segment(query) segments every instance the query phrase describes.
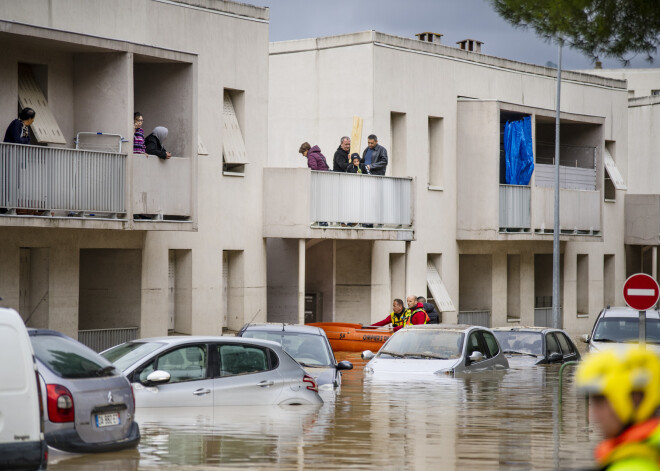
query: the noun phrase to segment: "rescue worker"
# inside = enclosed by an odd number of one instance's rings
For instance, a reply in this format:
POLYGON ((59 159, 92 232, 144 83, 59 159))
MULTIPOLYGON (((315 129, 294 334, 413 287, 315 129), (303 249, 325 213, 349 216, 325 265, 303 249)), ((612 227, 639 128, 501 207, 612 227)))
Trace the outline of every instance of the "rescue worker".
POLYGON ((653 352, 636 347, 622 351, 610 350, 593 354, 585 359, 578 368, 575 378, 578 391, 589 396, 589 407, 591 415, 600 428, 605 438, 595 449, 595 456, 599 469, 611 471, 660 471, 660 418, 654 416, 660 403, 660 360, 653 352))
POLYGON ((404 305, 403 300, 397 298, 393 300, 393 311, 386 318, 380 321, 370 325, 373 326, 385 326, 391 324, 395 332, 402 328, 406 323, 408 319, 408 311, 404 309, 404 305))
POLYGON ((410 321, 409 325, 414 324, 412 325, 426 324, 429 322, 430 318, 425 310, 422 302, 418 302, 418 298, 414 295, 407 296, 407 302, 410 321))

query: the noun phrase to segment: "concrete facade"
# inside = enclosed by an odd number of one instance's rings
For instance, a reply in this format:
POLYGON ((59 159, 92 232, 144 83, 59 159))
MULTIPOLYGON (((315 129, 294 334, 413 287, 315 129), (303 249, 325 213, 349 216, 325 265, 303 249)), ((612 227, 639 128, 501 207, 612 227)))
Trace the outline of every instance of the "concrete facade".
POLYGON ((126 136, 126 213, 114 218, 41 216, 0 214, 0 305, 20 309, 29 326, 54 328, 76 338, 79 330, 136 327, 138 336, 166 335, 171 329, 188 334, 220 334, 223 328, 237 329, 249 320, 266 320, 266 245, 262 235, 262 169, 267 161, 268 9, 219 0, 138 0, 129 5, 119 0, 38 0, 0 4, 0 44, 4 52, 0 60, 0 115, 6 124, 16 117, 18 69, 26 64, 32 69, 66 141, 62 148, 74 148, 74 137, 79 131, 109 132, 126 136), (234 102, 249 161, 243 172, 223 172, 223 99, 226 91, 241 95, 234 102), (164 146, 174 154, 170 161, 131 153, 134 110, 143 113, 145 136, 157 125, 170 129, 164 146))
MULTIPOLYGON (((486 312, 492 325, 533 324, 551 295, 551 268, 553 190, 540 183, 541 145, 554 146, 555 70, 371 31, 333 37, 273 43, 270 48, 269 167, 305 167, 305 160, 296 152, 302 141, 318 144, 330 162, 342 135, 350 135, 354 115, 364 119, 361 148, 366 147, 366 135, 374 133, 390 154, 387 176, 414 178, 414 236, 408 243, 379 239, 372 242, 353 239, 359 253, 371 255, 369 260, 356 259, 352 269, 360 272, 361 292, 362 305, 342 306, 339 296, 340 285, 339 248, 326 248, 337 261, 335 269, 337 301, 331 318, 324 311, 324 320, 346 320, 367 323, 382 319, 390 312, 392 299, 410 294, 427 295, 427 262, 434 261, 456 310, 443 312, 443 321, 450 323, 486 312), (529 186, 530 221, 524 229, 514 230, 502 225, 500 171, 501 128, 506 120, 525 115, 532 117, 537 169, 529 186)), ((624 194, 617 190, 615 199, 605 202, 602 148, 608 143, 616 143, 616 149, 628 148, 627 91, 623 81, 565 72, 562 90, 562 163, 574 147, 588 150, 589 166, 576 160, 574 166, 588 166, 593 179, 591 190, 562 189, 562 324, 571 333, 587 332, 607 299, 623 304, 620 289, 626 276, 623 238, 624 194), (615 286, 614 291, 605 293, 605 287, 615 286)), ((619 151, 615 162, 624 179, 628 178, 628 154, 619 151)), ((276 237, 289 237, 282 230, 276 237)), ((291 212, 301 209, 292 203, 291 212)))

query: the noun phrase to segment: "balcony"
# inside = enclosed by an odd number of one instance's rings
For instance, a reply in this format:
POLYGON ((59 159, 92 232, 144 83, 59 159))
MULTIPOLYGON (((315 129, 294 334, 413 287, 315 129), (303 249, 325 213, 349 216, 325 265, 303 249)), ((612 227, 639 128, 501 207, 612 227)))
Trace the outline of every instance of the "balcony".
POLYGON ((312 238, 381 240, 412 240, 414 235, 413 200, 414 182, 412 178, 401 178, 313 171, 301 168, 265 168, 264 173, 264 237, 307 239, 312 238))
POLYGON ((0 226, 13 226, 157 230, 162 229, 191 230, 193 197, 191 186, 192 158, 173 158, 165 162, 153 156, 126 154, 73 149, 0 143, 0 226))

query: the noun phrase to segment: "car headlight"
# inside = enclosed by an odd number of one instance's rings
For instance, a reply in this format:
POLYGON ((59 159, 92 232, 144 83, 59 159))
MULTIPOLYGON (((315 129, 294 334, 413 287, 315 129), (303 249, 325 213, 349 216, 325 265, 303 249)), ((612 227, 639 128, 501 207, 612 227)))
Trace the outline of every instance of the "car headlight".
POLYGON ((454 369, 452 368, 448 368, 450 369, 444 369, 438 370, 433 373, 436 375, 446 375, 450 376, 454 374, 454 369))

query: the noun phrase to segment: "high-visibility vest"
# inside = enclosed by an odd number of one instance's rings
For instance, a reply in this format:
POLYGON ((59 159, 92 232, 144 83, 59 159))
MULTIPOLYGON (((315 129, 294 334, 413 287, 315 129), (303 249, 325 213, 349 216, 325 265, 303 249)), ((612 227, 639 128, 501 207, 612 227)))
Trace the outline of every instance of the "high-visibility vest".
POLYGON ((402 310, 401 314, 396 314, 395 312, 391 312, 391 323, 393 327, 397 327, 402 326, 409 325, 409 319, 411 314, 410 310, 402 310))
POLYGON ((406 322, 404 325, 413 325, 412 322, 412 317, 417 313, 421 311, 424 312, 425 316, 425 320, 424 320, 423 324, 427 324, 428 323, 430 319, 428 315, 424 309, 422 308, 418 308, 413 311, 411 313, 409 308, 406 312, 410 312, 410 315, 407 317, 406 322))

